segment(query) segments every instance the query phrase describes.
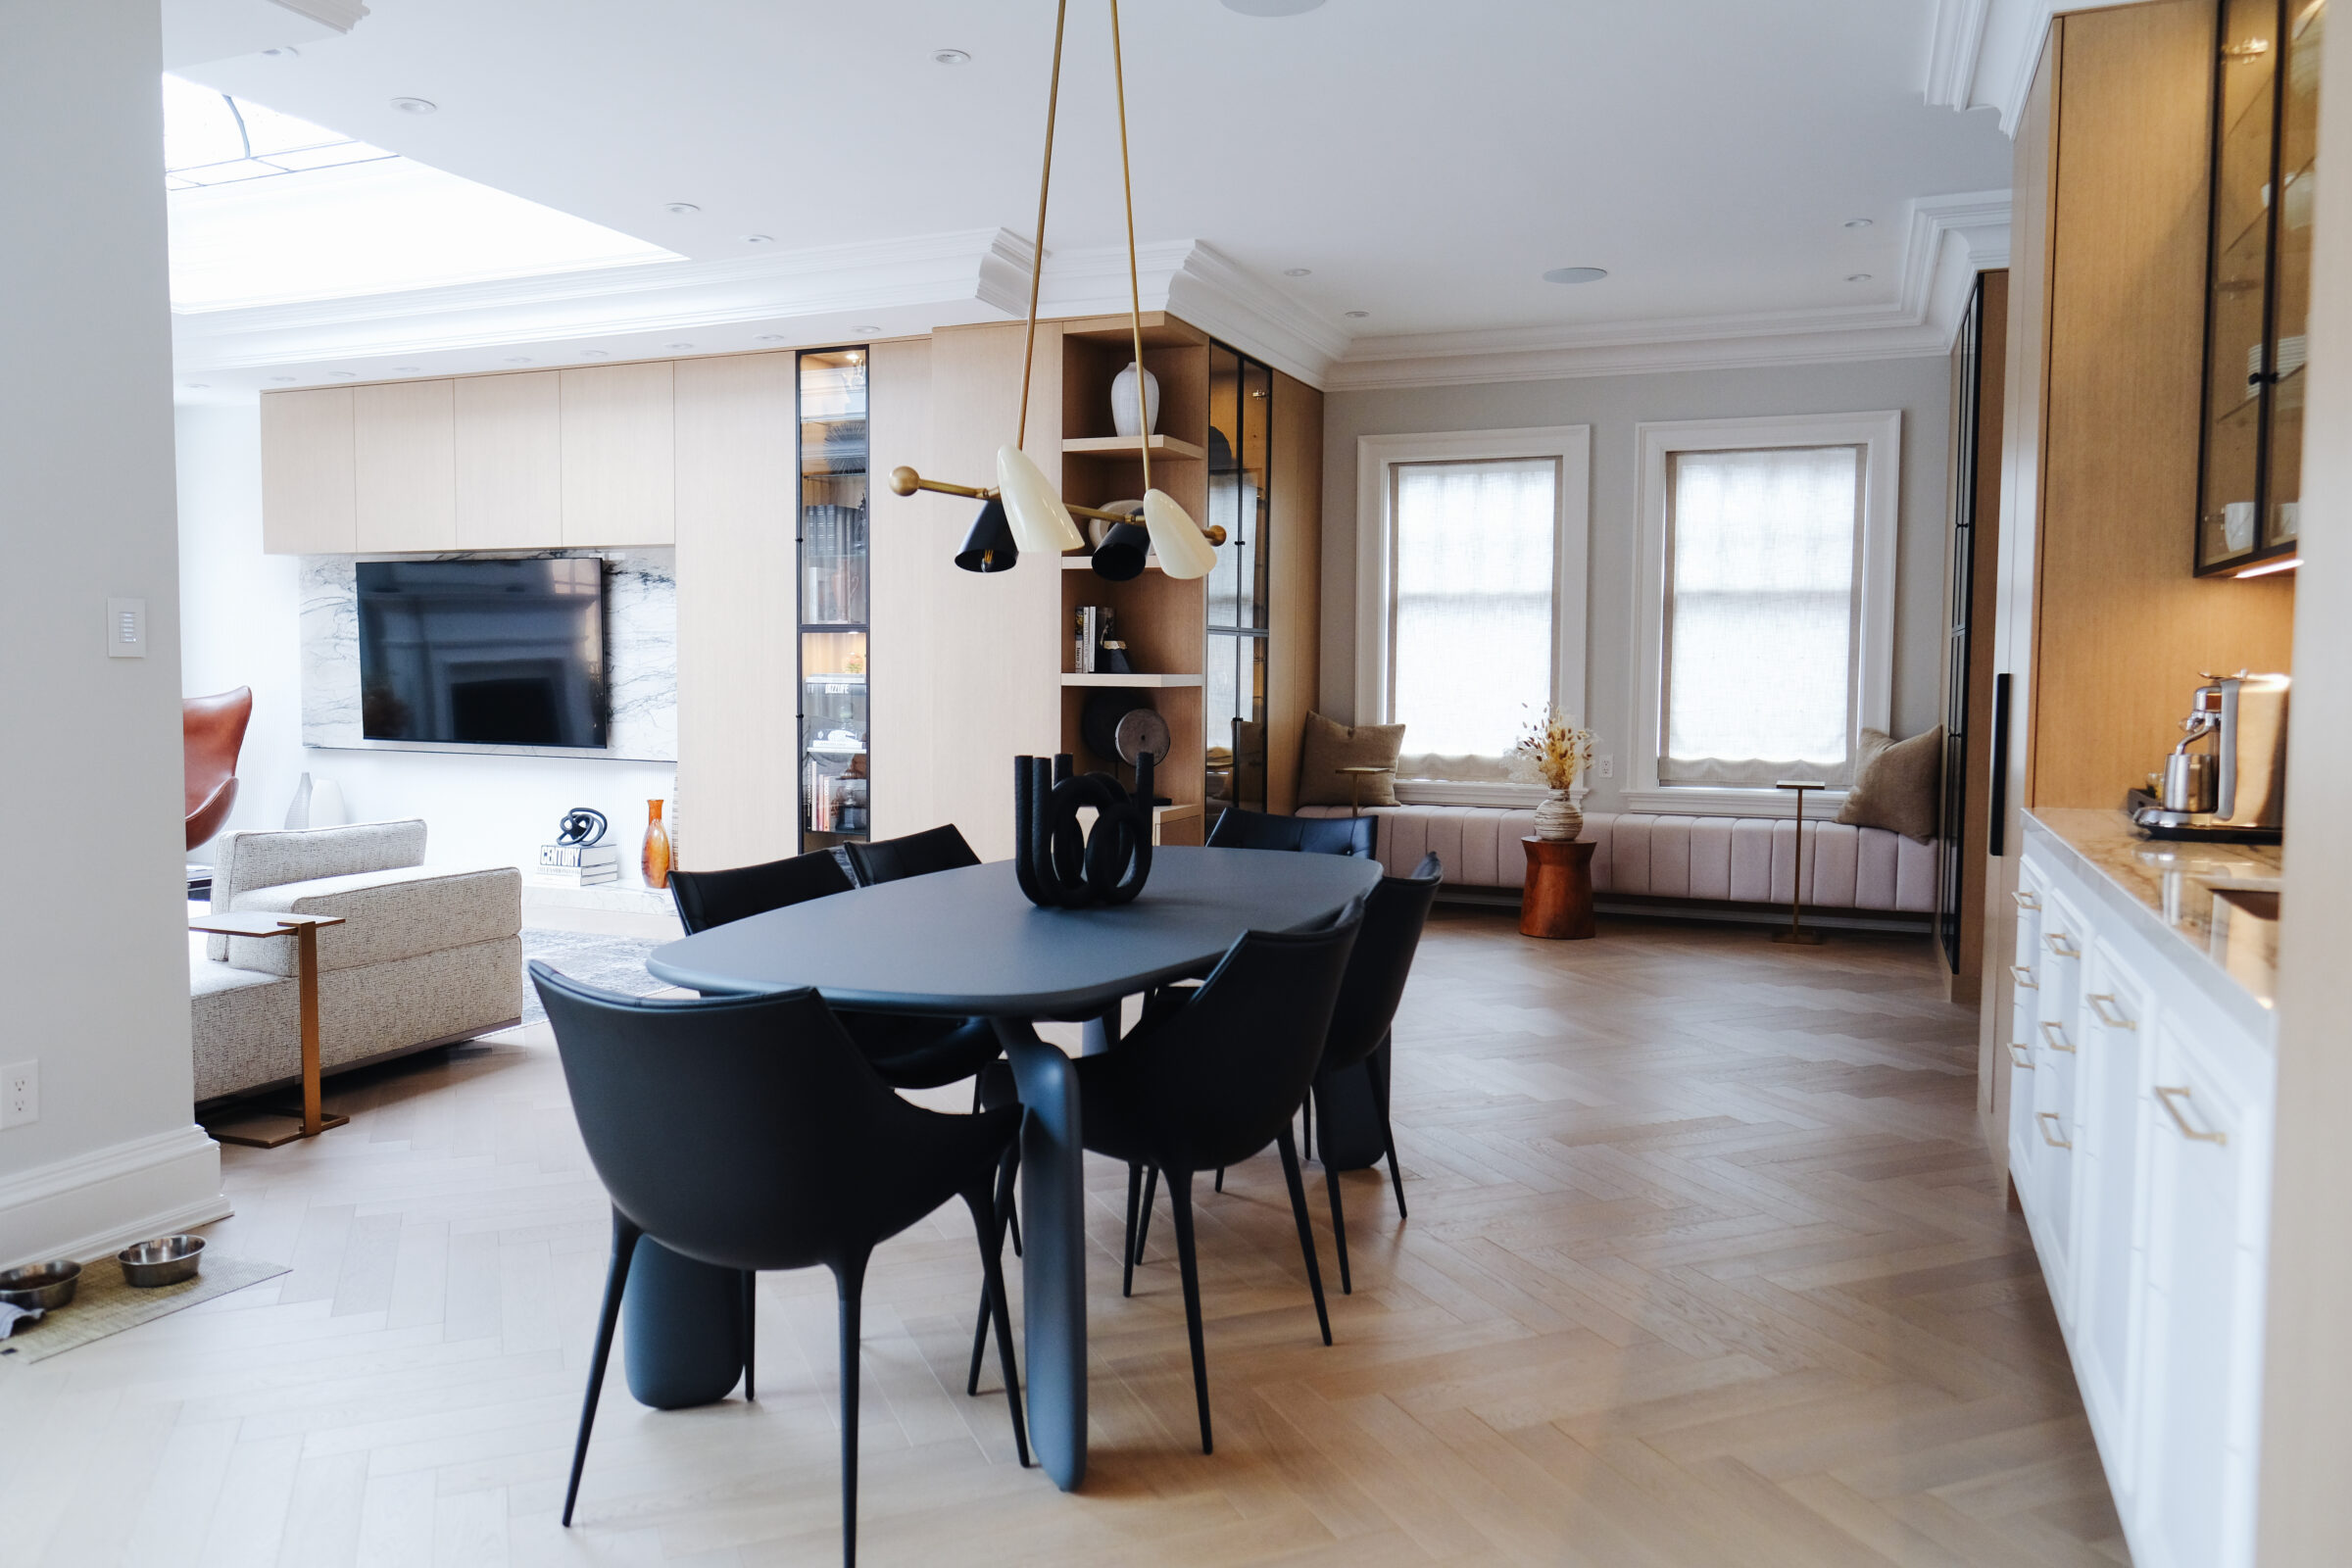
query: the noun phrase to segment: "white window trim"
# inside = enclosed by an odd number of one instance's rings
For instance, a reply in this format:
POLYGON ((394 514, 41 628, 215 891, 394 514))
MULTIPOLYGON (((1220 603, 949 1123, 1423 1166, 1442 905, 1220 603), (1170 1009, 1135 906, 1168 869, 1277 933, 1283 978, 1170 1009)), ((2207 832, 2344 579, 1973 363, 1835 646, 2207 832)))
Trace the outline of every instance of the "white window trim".
MULTIPOLYGON (((1396 466, 1420 463, 1552 459, 1558 462, 1560 481, 1555 496, 1552 702, 1579 724, 1588 710, 1589 558, 1591 476, 1591 426, 1581 425, 1358 437, 1357 469, 1355 711, 1358 722, 1390 722, 1388 679, 1394 486, 1391 471, 1396 466)), ((1396 797, 1407 804, 1529 806, 1544 798, 1544 789, 1503 782, 1434 782, 1418 785, 1399 779, 1396 797)))
MULTIPOLYGON (((1793 793, 1768 788, 1666 786, 1658 778, 1661 728, 1668 456, 1673 452, 1842 445, 1860 446, 1864 453, 1862 561, 1858 584, 1862 597, 1856 726, 1890 730, 1900 476, 1901 411, 1640 423, 1637 427, 1641 551, 1635 620, 1639 636, 1632 708, 1635 728, 1631 775, 1622 798, 1628 811, 1675 814, 1787 816, 1794 813, 1793 793)), ((1828 790, 1808 795, 1806 817, 1826 819, 1844 802, 1846 791, 1828 790)))

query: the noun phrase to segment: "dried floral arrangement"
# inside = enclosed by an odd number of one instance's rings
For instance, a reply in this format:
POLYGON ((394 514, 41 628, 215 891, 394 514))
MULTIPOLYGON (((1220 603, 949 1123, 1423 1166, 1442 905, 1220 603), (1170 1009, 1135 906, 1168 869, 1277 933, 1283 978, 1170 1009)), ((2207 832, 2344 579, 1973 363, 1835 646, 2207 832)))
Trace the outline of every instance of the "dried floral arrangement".
POLYGON ((1515 782, 1538 785, 1559 791, 1570 789, 1592 761, 1595 742, 1593 731, 1572 726, 1554 706, 1547 705, 1541 719, 1533 720, 1507 758, 1510 773, 1515 782))

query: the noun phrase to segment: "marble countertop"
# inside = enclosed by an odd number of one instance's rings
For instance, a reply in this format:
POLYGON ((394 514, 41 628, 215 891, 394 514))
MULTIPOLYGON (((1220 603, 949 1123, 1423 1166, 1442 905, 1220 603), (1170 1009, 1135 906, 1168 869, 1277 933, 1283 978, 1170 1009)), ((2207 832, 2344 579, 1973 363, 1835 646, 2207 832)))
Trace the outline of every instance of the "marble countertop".
POLYGON ((2276 998, 2278 892, 2282 856, 2279 846, 2193 843, 2147 839, 2121 810, 2050 808, 2028 811, 2028 820, 2059 843, 2083 868, 2105 882, 2185 949, 2188 969, 2225 978, 2241 994, 2268 1010, 2276 998))

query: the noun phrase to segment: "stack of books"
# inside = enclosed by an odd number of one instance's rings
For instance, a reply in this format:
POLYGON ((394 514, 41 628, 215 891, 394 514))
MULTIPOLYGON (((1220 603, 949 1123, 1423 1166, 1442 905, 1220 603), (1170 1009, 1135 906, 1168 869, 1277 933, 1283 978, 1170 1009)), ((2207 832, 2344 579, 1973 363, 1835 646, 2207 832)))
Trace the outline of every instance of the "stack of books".
POLYGON ((586 887, 617 882, 620 874, 618 846, 541 845, 539 849, 536 875, 541 880, 570 886, 586 887))

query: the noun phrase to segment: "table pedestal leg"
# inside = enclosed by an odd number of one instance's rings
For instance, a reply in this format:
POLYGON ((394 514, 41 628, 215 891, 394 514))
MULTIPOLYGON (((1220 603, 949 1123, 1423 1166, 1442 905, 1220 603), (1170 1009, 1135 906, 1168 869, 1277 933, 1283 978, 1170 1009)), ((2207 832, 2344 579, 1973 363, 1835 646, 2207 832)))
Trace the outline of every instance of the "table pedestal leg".
POLYGON ((1063 1491, 1081 1484, 1086 1468, 1088 1406, 1083 1169, 1079 1097, 1073 1061, 1060 1051, 1039 1039, 1032 1025, 1000 1020, 996 1026, 1006 1050, 1026 1112, 1022 1135, 1022 1201, 1025 1367, 1030 1443, 1040 1464, 1063 1491))

